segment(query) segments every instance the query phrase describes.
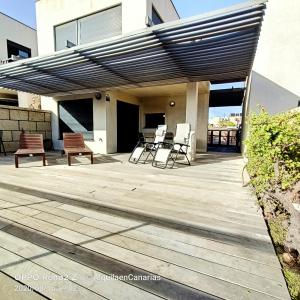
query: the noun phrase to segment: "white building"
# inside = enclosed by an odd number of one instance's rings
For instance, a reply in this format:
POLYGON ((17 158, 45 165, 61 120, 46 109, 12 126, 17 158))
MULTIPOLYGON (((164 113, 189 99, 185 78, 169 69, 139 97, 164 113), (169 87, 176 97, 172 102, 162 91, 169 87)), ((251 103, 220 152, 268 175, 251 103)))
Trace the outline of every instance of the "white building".
MULTIPOLYGON (((167 122, 169 131, 175 131, 176 123, 185 121, 186 98, 187 84, 181 84, 173 86, 147 87, 138 89, 112 90, 108 92, 110 98, 110 102, 95 100, 95 92, 81 95, 69 95, 62 97, 42 97, 42 108, 50 110, 54 112, 52 121, 54 146, 58 149, 62 149, 62 131, 74 130, 85 132, 87 128, 89 132, 85 134, 88 146, 96 152, 105 153, 113 153, 119 151, 130 151, 137 140, 137 131, 154 131, 158 123, 167 122), (81 117, 86 119, 85 129, 74 118, 77 112, 72 110, 76 105, 80 107, 82 102, 86 112, 81 117), (131 113, 131 118, 138 118, 136 124, 129 124, 127 118, 131 113), (169 106, 169 101, 176 101, 175 108, 169 106)), ((115 36, 122 35, 143 29, 156 24, 177 20, 179 16, 171 0, 126 0, 90 1, 72 0, 72 4, 67 0, 39 0, 36 4, 39 53, 41 55, 66 48, 68 42, 70 46, 88 43, 115 36)), ((205 82, 200 84, 197 89, 203 99, 203 104, 208 105, 209 84, 205 82)), ((205 134, 203 134, 202 150, 206 150, 205 134)), ((207 128, 207 112, 203 121, 203 127, 207 128)))
MULTIPOLYGON (((15 60, 27 58, 35 56, 38 54, 37 47, 37 39, 36 30, 6 15, 0 12, 0 64, 5 64, 15 60)), ((18 92, 8 89, 0 88, 0 104, 9 105, 18 105, 18 92)), ((23 97, 29 98, 23 93, 19 95, 19 100, 25 98, 23 97)), ((30 105, 26 101, 26 106, 30 105)))
POLYGON ((195 142, 192 151, 206 151, 210 83, 223 83, 235 81, 244 81, 250 74, 265 7, 265 0, 256 0, 230 8, 205 14, 181 21, 171 0, 88 0, 38 0, 36 4, 39 57, 27 60, 21 64, 17 62, 5 67, 0 67, 0 73, 10 77, 0 78, 0 86, 13 86, 17 89, 42 95, 42 108, 52 111, 52 138, 56 149, 62 149, 62 132, 71 131, 83 132, 88 146, 96 153, 130 152, 136 143, 138 131, 153 131, 156 126, 163 123, 168 124, 168 131, 174 132, 177 123, 189 122, 195 134, 195 142))
POLYGON ((300 96, 300 86, 299 82, 300 74, 300 0, 287 0, 283 1, 273 0, 268 1, 261 33, 255 58, 249 86, 248 85, 249 93, 248 101, 245 105, 246 113, 259 110, 259 106, 265 107, 268 112, 273 114, 289 110, 299 106, 300 96))
POLYGON ((237 127, 242 124, 242 113, 231 113, 227 116, 223 117, 214 117, 208 122, 214 127, 218 127, 220 126, 220 122, 225 121, 231 122, 235 124, 236 128, 237 127))

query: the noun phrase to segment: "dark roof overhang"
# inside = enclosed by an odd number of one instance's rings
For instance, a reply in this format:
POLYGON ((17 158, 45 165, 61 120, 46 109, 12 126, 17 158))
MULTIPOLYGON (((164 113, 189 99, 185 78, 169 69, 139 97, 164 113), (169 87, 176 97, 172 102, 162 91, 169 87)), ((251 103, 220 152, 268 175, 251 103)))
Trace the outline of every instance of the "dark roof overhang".
POLYGON ((229 89, 211 90, 210 93, 209 106, 212 107, 234 106, 238 106, 242 105, 244 97, 245 92, 245 88, 231 88, 233 89, 229 89))

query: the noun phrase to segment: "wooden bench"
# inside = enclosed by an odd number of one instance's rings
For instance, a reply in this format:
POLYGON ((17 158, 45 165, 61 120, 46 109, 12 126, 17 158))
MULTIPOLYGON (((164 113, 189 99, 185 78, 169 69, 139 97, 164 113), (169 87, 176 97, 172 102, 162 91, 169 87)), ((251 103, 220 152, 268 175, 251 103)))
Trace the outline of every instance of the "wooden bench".
POLYGON ((83 135, 80 133, 63 133, 64 149, 64 151, 68 158, 68 165, 71 166, 71 157, 73 156, 90 155, 91 157, 91 164, 93 164, 93 152, 85 146, 84 141, 83 135))
POLYGON ((42 134, 29 134, 21 133, 20 136, 20 144, 19 148, 15 153, 15 167, 18 168, 19 166, 19 157, 26 157, 41 156, 43 161, 43 166, 46 166, 46 160, 44 148, 43 143, 43 138, 42 134))

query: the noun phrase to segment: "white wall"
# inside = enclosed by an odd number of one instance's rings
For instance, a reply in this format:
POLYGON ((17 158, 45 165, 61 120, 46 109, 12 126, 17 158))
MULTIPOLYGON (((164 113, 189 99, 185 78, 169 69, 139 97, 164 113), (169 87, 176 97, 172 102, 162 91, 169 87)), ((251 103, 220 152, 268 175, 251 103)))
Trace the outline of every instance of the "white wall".
POLYGON ((300 74, 300 0, 287 0, 283 1, 277 0, 268 0, 267 5, 266 14, 263 22, 261 35, 259 40, 258 47, 253 67, 252 78, 250 90, 249 107, 249 111, 258 111, 257 105, 262 105, 272 114, 288 110, 297 106, 300 99, 300 86, 299 82, 300 74))
POLYGON ((92 13, 109 7, 120 3, 120 0, 50 0, 40 0, 36 2, 37 33, 38 35, 38 44, 39 54, 46 54, 55 51, 54 26, 77 18, 81 16, 87 15, 92 13))
POLYGON ((141 118, 142 128, 146 127, 145 126, 145 114, 150 113, 165 113, 165 120, 168 127, 168 131, 175 133, 177 123, 184 123, 185 121, 186 103, 186 99, 185 95, 180 95, 176 96, 171 96, 159 97, 147 98, 141 99, 142 107, 142 120, 141 118), (175 106, 170 108, 170 104, 169 106, 170 101, 175 101, 175 106))
POLYGON ((141 103, 140 101, 137 97, 130 95, 126 94, 126 92, 118 91, 113 91, 108 93, 110 96, 110 101, 106 103, 106 109, 107 117, 106 121, 107 137, 107 153, 113 153, 117 152, 117 100, 133 104, 138 105, 140 106, 140 122, 139 126, 141 130, 141 103))
POLYGON ((124 34, 141 29, 145 28, 146 26, 146 0, 123 0, 122 3, 122 33, 124 34))
POLYGON ((41 103, 42 109, 46 110, 51 111, 51 118, 52 134, 52 138, 54 149, 59 150, 63 149, 62 141, 61 143, 59 140, 59 126, 58 111, 58 107, 57 102, 54 98, 50 97, 41 96, 41 103))
POLYGON ((106 115, 107 103, 104 99, 98 100, 94 98, 94 94, 90 94, 88 95, 68 96, 56 98, 41 96, 41 103, 43 108, 52 112, 52 137, 53 141, 54 149, 59 150, 63 150, 63 141, 59 139, 59 129, 58 106, 58 101, 64 101, 80 99, 84 99, 93 98, 93 112, 94 134, 94 141, 85 141, 86 145, 95 153, 107 153, 107 136, 106 132, 107 120, 106 115))
POLYGON ((0 14, 0 60, 8 60, 7 45, 7 40, 14 42, 31 49, 31 55, 36 57, 37 53, 37 38, 36 31, 30 27, 1 13, 0 14))
POLYGON ((39 54, 44 54, 53 52, 55 50, 54 33, 54 26, 77 18, 81 17, 122 3, 122 32, 126 33, 140 29, 145 28, 146 16, 146 0, 69 0, 40 0, 36 2, 37 26, 39 49, 39 54))
POLYGON ((124 34, 141 29, 146 28, 146 16, 152 16, 152 3, 165 22, 178 19, 178 16, 170 0, 38 0, 36 3, 36 8, 37 28, 39 48, 39 54, 45 54, 53 52, 55 49, 54 36, 54 26, 110 7, 115 5, 122 4, 122 33, 124 34))

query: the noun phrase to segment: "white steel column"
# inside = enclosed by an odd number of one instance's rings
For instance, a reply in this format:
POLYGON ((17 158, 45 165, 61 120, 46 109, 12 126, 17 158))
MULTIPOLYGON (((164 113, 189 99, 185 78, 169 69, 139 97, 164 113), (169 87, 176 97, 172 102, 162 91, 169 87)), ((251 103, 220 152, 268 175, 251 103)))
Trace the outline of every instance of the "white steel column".
POLYGON ((97 100, 94 96, 93 101, 93 122, 94 140, 92 141, 85 141, 85 143, 94 153, 107 154, 107 130, 106 126, 107 114, 107 106, 106 108, 107 103, 104 98, 103 96, 101 100, 97 100))
POLYGON ((198 117, 198 82, 187 83, 186 98, 186 122, 190 124, 191 126, 192 133, 191 134, 191 138, 189 151, 189 155, 191 160, 194 160, 196 156, 196 140, 198 125, 197 127, 198 117))
POLYGON ((198 117, 196 135, 196 148, 198 152, 207 152, 207 142, 208 128, 209 106, 209 85, 208 83, 207 88, 207 89, 203 91, 199 94, 198 101, 198 117))
POLYGON ((52 97, 41 96, 41 109, 51 111, 51 120, 52 134, 52 138, 53 146, 55 150, 62 150, 63 148, 63 143, 59 138, 59 124, 58 107, 58 103, 56 99, 52 97))

